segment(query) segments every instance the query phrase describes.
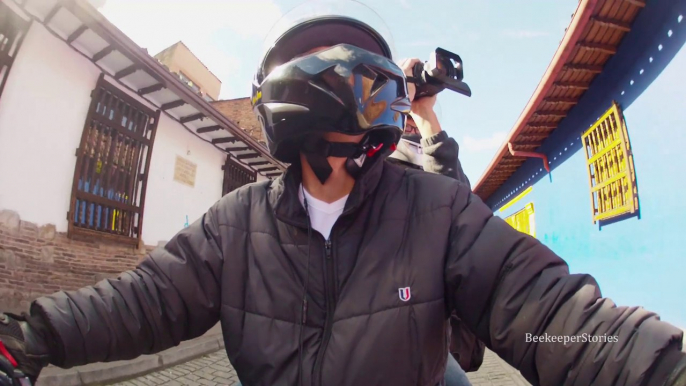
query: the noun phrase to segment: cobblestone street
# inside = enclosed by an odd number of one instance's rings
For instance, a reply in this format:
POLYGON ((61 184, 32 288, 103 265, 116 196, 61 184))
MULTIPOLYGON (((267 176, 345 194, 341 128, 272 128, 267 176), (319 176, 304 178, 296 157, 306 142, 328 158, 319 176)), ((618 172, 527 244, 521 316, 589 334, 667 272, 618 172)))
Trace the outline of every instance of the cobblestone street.
POLYGON ((484 361, 478 372, 466 373, 473 386, 531 386, 521 375, 518 371, 509 365, 488 349, 485 354, 484 361))
POLYGON ((177 386, 230 386, 238 384, 238 378, 226 355, 226 353, 223 349, 214 353, 200 357, 191 361, 149 374, 123 382, 114 384, 117 386, 150 386, 154 385, 177 386))
MULTIPOLYGON (((185 363, 127 381, 114 384, 116 386, 152 386, 156 385, 183 386, 230 386, 238 384, 238 379, 227 358, 224 349, 185 363)), ((487 351, 482 366, 478 372, 467 374, 473 386, 530 386, 519 373, 491 352, 487 351)))

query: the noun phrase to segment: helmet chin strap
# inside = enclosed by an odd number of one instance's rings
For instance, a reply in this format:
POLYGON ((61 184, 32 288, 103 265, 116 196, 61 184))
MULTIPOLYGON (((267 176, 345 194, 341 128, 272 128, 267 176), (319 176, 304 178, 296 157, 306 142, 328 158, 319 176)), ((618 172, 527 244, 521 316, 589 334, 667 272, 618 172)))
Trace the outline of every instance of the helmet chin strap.
POLYGON ((372 145, 368 135, 360 143, 340 142, 330 142, 318 137, 312 137, 305 140, 301 149, 306 159, 319 181, 324 184, 333 171, 326 157, 336 157, 347 158, 346 163, 346 169, 353 178, 357 178, 367 158, 371 157, 383 147, 383 143, 372 145))

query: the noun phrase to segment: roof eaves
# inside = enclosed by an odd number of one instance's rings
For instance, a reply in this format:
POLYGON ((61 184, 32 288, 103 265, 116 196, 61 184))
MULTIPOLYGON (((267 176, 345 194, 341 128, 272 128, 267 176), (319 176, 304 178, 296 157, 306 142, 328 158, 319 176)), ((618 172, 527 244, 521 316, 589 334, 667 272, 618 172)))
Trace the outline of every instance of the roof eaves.
MULTIPOLYGON (((200 96, 195 93, 170 72, 155 58, 151 56, 108 20, 103 15, 84 0, 73 0, 71 1, 61 1, 62 5, 67 8, 78 17, 89 21, 88 26, 107 36, 115 42, 119 48, 135 59, 149 70, 168 88, 208 117, 227 127, 228 131, 241 141, 255 148, 264 149, 264 146, 243 130, 235 123, 222 114, 200 96)), ((261 156, 280 168, 284 170, 285 166, 268 152, 261 152, 261 156)))
MULTIPOLYGON (((583 33, 593 14, 598 0, 581 0, 566 32, 560 44, 547 69, 532 96, 505 140, 485 171, 476 184, 473 190, 478 194, 485 182, 503 157, 507 154, 509 154, 508 145, 524 128, 543 100, 548 91, 553 85, 557 77, 562 70, 583 33)), ((481 197, 484 201, 489 197, 481 197)))

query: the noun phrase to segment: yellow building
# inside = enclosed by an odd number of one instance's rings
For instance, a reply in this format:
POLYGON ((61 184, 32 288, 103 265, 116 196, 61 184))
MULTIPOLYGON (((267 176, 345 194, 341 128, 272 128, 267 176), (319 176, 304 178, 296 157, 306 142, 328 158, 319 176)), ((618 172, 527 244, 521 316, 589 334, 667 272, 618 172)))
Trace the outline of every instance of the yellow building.
POLYGON ((158 60, 164 65, 173 73, 177 74, 181 79, 185 83, 195 91, 201 93, 204 99, 208 101, 216 101, 219 97, 221 86, 221 82, 190 50, 183 42, 179 41, 154 56, 158 60))

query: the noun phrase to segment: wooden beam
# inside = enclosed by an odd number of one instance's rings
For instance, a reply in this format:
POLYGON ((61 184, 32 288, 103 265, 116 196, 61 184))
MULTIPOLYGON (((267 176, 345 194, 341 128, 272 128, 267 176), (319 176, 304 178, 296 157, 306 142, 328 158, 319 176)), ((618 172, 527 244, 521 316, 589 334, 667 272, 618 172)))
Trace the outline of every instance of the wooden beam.
POLYGON ((592 51, 596 51, 601 52, 612 55, 616 54, 617 50, 615 46, 607 44, 603 44, 590 42, 580 42, 576 45, 581 49, 592 51))
POLYGON ((603 67, 598 65, 576 64, 566 64, 563 69, 566 70, 578 71, 582 71, 594 73, 598 73, 602 72, 603 67))
POLYGON ((581 89, 585 90, 589 88, 589 84, 582 82, 570 82, 560 81, 554 83, 554 86, 556 86, 564 88, 568 88, 581 89))
POLYGON ((508 164, 520 164, 524 162, 523 159, 518 157, 519 158, 502 158, 499 162, 499 163, 508 164))
POLYGON ((513 163, 517 163, 520 164, 525 161, 520 157, 514 157, 510 155, 509 156, 509 152, 508 155, 500 160, 499 162, 513 163))
POLYGON ((158 83, 150 86, 148 86, 138 90, 138 95, 143 95, 151 93, 162 90, 164 88, 165 88, 163 84, 162 83, 158 83))
POLYGON ((183 117, 180 120, 181 124, 186 123, 196 120, 204 118, 206 116, 202 113, 192 115, 183 117))
POLYGON ((518 136, 518 137, 524 140, 542 141, 546 139, 548 136, 548 134, 543 134, 527 133, 523 133, 518 136))
POLYGON ((638 7, 643 8, 647 5, 646 4, 644 0, 625 0, 626 2, 630 4, 638 7))
POLYGON ((179 107, 184 105, 187 103, 183 100, 178 100, 164 104, 159 108, 164 111, 179 107))
POLYGON ((252 166, 257 166, 271 164, 269 161, 260 161, 256 162, 251 162, 247 163, 247 165, 252 166))
POLYGON ((566 117, 567 113, 568 112, 562 111, 550 111, 540 110, 542 111, 537 111, 533 114, 535 115, 543 117, 543 116, 548 117, 566 117))
POLYGON ((258 153, 252 153, 248 154, 244 154, 238 155, 237 154, 236 159, 240 160, 247 159, 256 158, 262 156, 258 153))
POLYGON ((218 125, 213 125, 215 126, 211 126, 199 128, 195 131, 199 134, 216 131, 217 131, 223 128, 222 127, 218 125))
POLYGON ((629 23, 614 19, 594 16, 590 18, 591 21, 600 25, 619 30, 625 32, 631 31, 631 26, 629 23))
POLYGON ((544 102, 555 103, 573 104, 577 104, 578 103, 578 99, 577 98, 563 97, 548 97, 544 99, 544 102))
POLYGON ((88 28, 85 24, 83 25, 82 25, 73 32, 67 39, 67 43, 70 44, 74 41, 85 32, 88 28))
POLYGON ((225 143, 234 143, 239 140, 238 138, 234 137, 225 137, 221 138, 218 138, 212 139, 212 143, 214 144, 225 143))
POLYGON ((520 141, 516 142, 513 142, 512 145, 516 147, 517 146, 524 146, 529 147, 534 146, 538 147, 541 146, 542 143, 537 141, 520 141))
POLYGON ((235 147, 233 148, 225 148, 225 151, 229 152, 233 152, 242 151, 250 150, 253 148, 247 147, 235 147))
POLYGON ((58 2, 51 10, 46 16, 43 22, 45 25, 49 24, 52 19, 56 14, 62 7, 60 3, 58 2))
POLYGON ((93 62, 97 62, 105 57, 115 50, 115 46, 109 46, 96 53, 92 58, 93 62))
POLYGON ((258 172, 263 172, 277 170, 280 168, 274 167, 266 167, 268 168, 257 169, 258 172))
POLYGON ((119 71, 114 75, 115 79, 120 79, 132 74, 138 70, 137 64, 136 66, 135 64, 130 66, 119 71))
MULTIPOLYGON (((557 125, 553 124, 528 124, 527 127, 534 130, 545 130, 549 131, 553 130, 557 128, 557 125)), ((523 133, 521 135, 533 135, 535 134, 531 134, 523 133)))

